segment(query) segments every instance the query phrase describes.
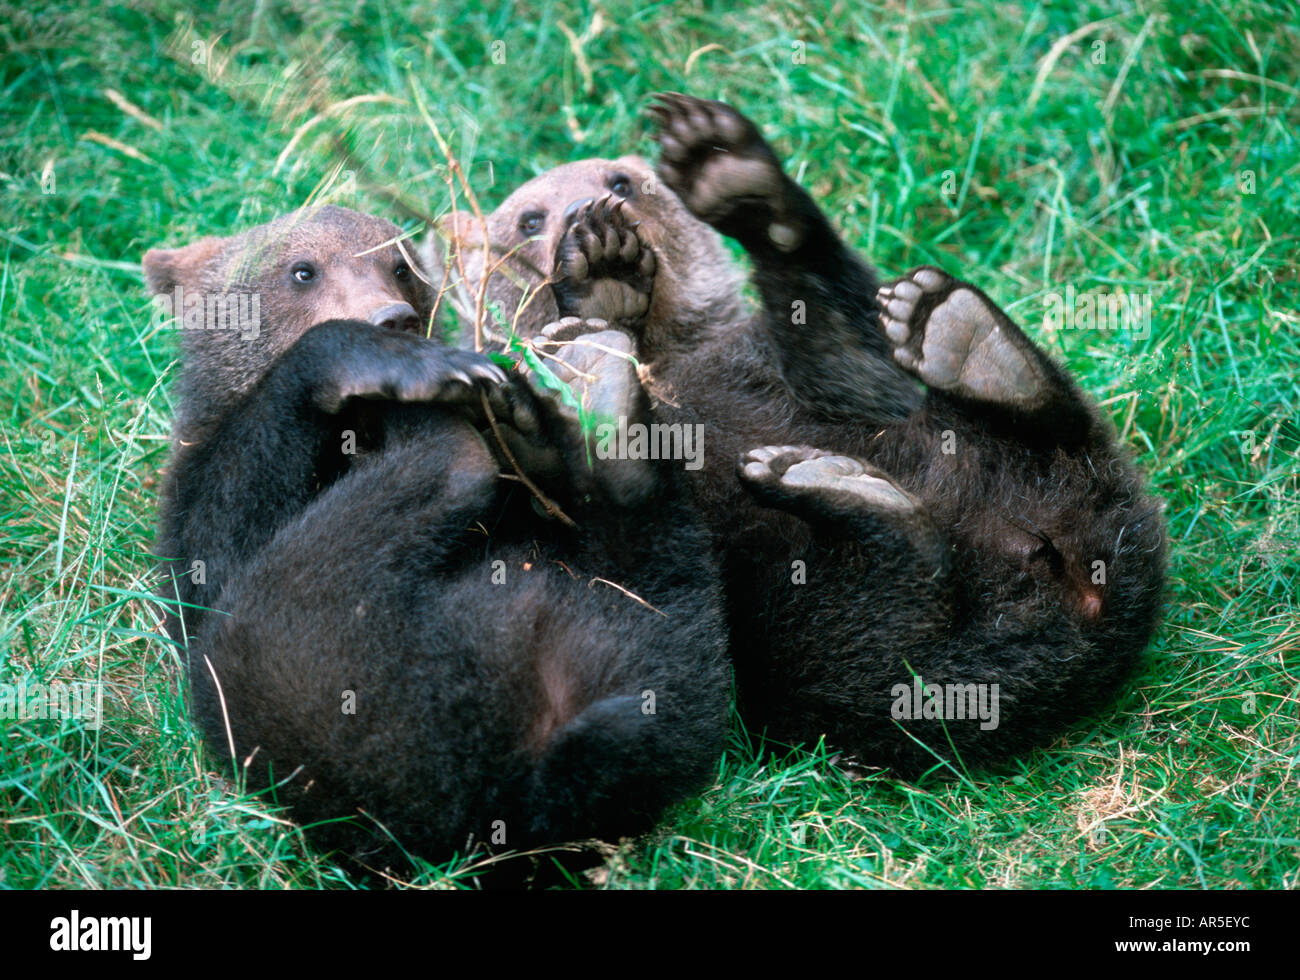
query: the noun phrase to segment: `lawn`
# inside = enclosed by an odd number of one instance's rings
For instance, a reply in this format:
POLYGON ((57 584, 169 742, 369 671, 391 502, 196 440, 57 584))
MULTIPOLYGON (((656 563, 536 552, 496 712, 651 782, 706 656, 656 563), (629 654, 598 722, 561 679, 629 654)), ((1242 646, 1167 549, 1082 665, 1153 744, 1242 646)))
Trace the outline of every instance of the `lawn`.
MULTIPOLYGON (((443 139, 485 207, 542 169, 581 157, 653 152, 645 110, 652 92, 675 89, 732 102, 761 125, 796 174, 886 277, 929 262, 982 285, 1099 400, 1165 502, 1173 545, 1165 620, 1137 682, 1113 709, 1000 771, 903 783, 884 773, 853 781, 827 762, 828 750, 764 745, 737 725, 712 787, 667 815, 655 835, 611 847, 604 863, 572 884, 615 888, 854 887, 1297 887, 1300 883, 1300 423, 1300 288, 1300 16, 1287 0, 1036 3, 769 3, 738 13, 728 4, 353 2, 234 2, 199 9, 169 2, 0 4, 0 330, 0 683, 102 683, 102 720, 0 719, 0 884, 15 887, 349 887, 357 884, 264 801, 240 793, 190 724, 179 652, 162 639, 147 587, 160 475, 166 464, 177 338, 155 323, 138 266, 145 249, 243 229, 315 199, 385 214, 412 230, 450 207, 443 139), (1047 316, 1059 297, 1121 293, 1150 301, 1149 319, 1117 330, 1047 316)), ((474 887, 479 866, 457 861, 407 879, 419 887, 474 887)))

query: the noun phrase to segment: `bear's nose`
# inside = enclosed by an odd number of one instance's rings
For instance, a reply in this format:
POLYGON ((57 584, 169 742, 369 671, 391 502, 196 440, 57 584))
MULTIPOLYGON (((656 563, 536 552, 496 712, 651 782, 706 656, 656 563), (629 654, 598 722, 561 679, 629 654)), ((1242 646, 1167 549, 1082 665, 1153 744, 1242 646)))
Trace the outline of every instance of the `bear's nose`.
POLYGON ((583 207, 593 202, 595 198, 589 197, 584 199, 573 201, 566 209, 563 216, 563 223, 567 226, 574 218, 579 210, 583 207))
POLYGON ((368 318, 369 322, 377 326, 399 330, 415 331, 419 326, 419 321, 415 310, 408 304, 403 302, 385 305, 371 313, 368 318))

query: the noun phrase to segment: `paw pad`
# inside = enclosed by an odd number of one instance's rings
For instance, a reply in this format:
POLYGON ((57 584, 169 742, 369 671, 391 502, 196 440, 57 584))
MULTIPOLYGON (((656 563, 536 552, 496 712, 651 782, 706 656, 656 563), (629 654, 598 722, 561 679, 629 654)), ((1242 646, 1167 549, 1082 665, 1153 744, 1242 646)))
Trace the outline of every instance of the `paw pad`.
POLYGON ((597 318, 626 325, 643 319, 648 312, 657 263, 654 253, 640 237, 636 224, 630 221, 623 209, 624 201, 608 196, 583 205, 575 212, 557 248, 555 294, 562 317, 597 318))
POLYGON ((895 347, 894 360, 929 386, 972 400, 1030 408, 1041 400, 1047 385, 1029 342, 1005 314, 975 288, 931 267, 923 267, 894 282, 881 287, 877 295, 884 334, 895 347))

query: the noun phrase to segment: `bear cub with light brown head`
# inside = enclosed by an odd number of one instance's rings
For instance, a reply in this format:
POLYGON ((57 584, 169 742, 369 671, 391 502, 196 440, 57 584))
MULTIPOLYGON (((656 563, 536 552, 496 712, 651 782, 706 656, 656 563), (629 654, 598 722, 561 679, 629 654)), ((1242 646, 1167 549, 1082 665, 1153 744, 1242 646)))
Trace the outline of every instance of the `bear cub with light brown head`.
MULTIPOLYGON (((729 681, 716 568, 672 466, 618 460, 588 467, 576 411, 517 382, 486 357, 425 338, 431 296, 391 223, 331 206, 291 215, 242 234, 145 255, 149 288, 195 313, 184 331, 176 448, 164 492, 159 547, 175 583, 168 631, 186 647, 195 713, 218 754, 288 804, 317 840, 373 866, 411 854, 437 861, 482 844, 507 849, 645 831, 663 807, 707 782, 725 736, 729 681), (549 487, 577 527, 560 527, 538 516, 520 482, 502 479, 497 458, 481 434, 484 396, 564 465, 549 487), (210 300, 219 322, 204 322, 210 300)), ((578 356, 561 376, 598 409, 646 419, 651 408, 624 354, 631 344, 611 334, 609 352, 578 356)))
POLYGON ((783 741, 826 742, 865 763, 915 774, 943 759, 985 764, 1046 741, 1111 700, 1133 673, 1158 621, 1167 544, 1161 510, 1093 402, 979 289, 926 266, 883 288, 809 196, 786 176, 758 128, 726 104, 671 94, 653 106, 662 156, 654 170, 638 157, 582 161, 551 170, 514 191, 481 227, 462 215, 442 228, 459 247, 459 310, 473 319, 485 269, 491 272, 484 294, 519 334, 552 351, 584 341, 584 322, 553 324, 557 317, 602 318, 634 338, 643 376, 664 422, 704 426, 704 467, 692 476, 699 513, 708 520, 721 559, 738 689, 745 721, 783 741), (736 238, 749 255, 761 309, 748 309, 717 232, 736 238))
POLYGON ((285 216, 231 238, 206 237, 179 249, 149 249, 142 261, 148 287, 165 311, 175 316, 181 329, 182 365, 175 435, 185 443, 196 440, 264 375, 271 364, 313 325, 332 319, 360 320, 410 333, 425 325, 431 301, 430 286, 415 273, 397 228, 388 221, 334 206, 285 216), (274 280, 267 281, 268 269, 274 269, 274 280), (234 309, 242 319, 231 323, 234 309))

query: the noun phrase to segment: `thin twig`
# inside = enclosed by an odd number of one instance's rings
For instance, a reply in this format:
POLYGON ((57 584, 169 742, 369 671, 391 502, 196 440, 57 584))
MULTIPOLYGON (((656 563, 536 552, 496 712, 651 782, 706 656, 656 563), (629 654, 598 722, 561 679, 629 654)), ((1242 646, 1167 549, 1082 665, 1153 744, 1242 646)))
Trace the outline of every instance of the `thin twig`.
POLYGON ((523 471, 504 439, 485 392, 480 392, 481 403, 493 432, 504 453, 519 479, 535 496, 550 515, 560 520, 567 526, 576 529, 578 525, 562 511, 558 505, 547 496, 542 491, 523 471))
POLYGON ((599 583, 607 585, 616 589, 645 607, 658 614, 667 618, 667 614, 655 607, 639 596, 622 586, 607 579, 599 577, 594 577, 589 581, 589 586, 599 583))

